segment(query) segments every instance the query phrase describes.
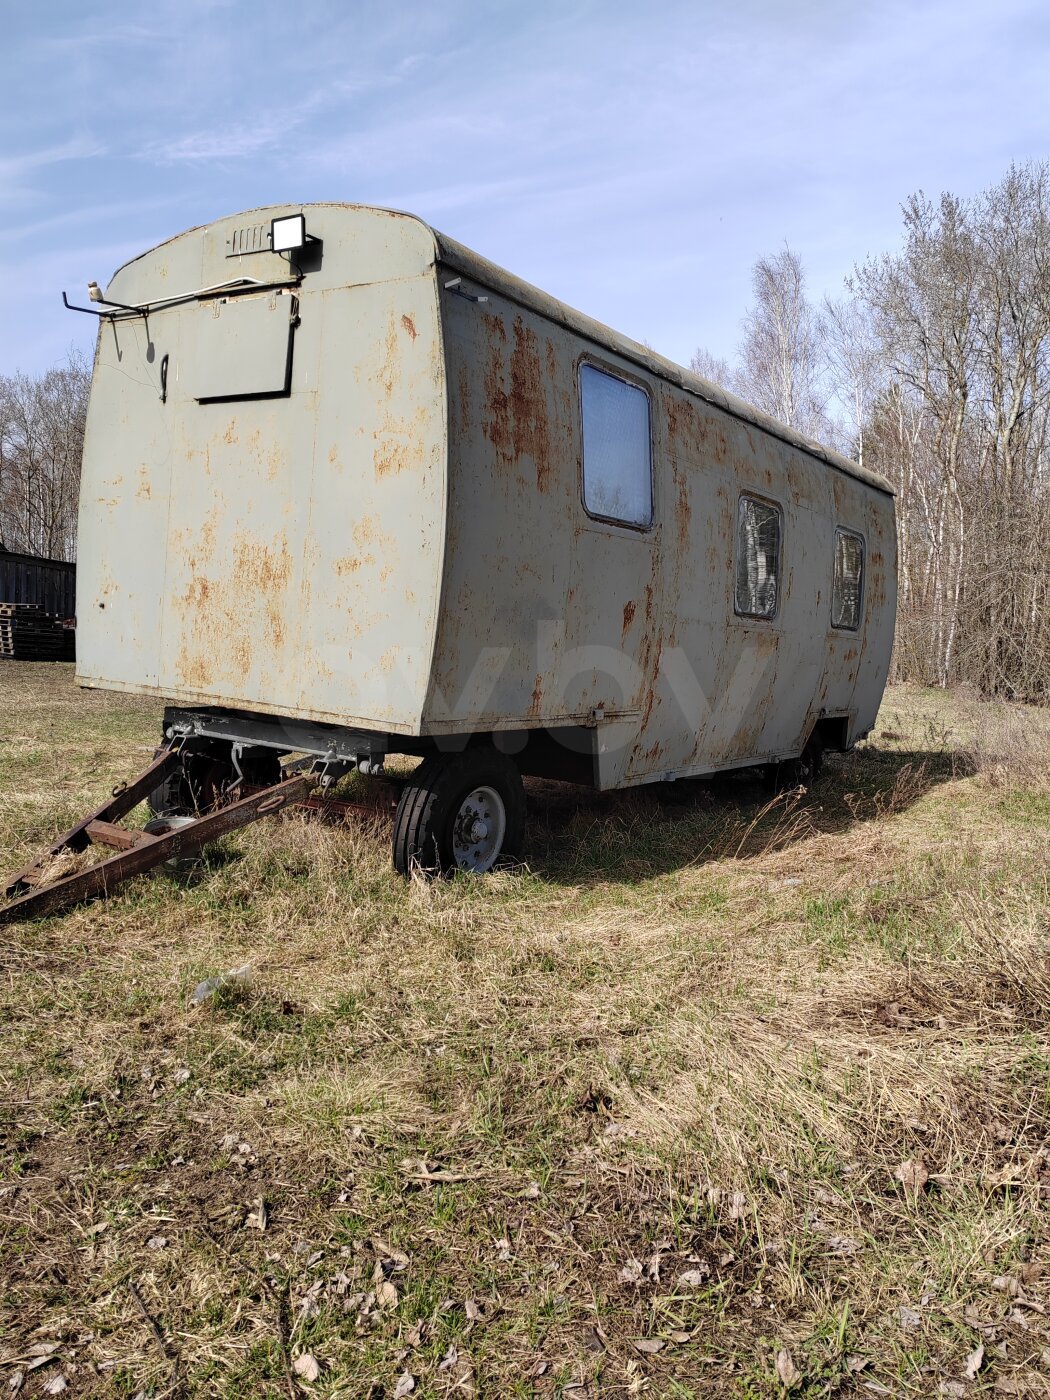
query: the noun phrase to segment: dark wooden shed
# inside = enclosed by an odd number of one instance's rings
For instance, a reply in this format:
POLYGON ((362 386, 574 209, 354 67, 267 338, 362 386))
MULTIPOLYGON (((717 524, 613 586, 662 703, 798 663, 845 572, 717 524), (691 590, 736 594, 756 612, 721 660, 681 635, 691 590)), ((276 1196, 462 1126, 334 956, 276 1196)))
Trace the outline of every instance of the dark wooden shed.
POLYGON ((76 565, 72 562, 48 559, 9 551, 0 547, 0 603, 35 605, 50 615, 66 620, 75 616, 76 565))

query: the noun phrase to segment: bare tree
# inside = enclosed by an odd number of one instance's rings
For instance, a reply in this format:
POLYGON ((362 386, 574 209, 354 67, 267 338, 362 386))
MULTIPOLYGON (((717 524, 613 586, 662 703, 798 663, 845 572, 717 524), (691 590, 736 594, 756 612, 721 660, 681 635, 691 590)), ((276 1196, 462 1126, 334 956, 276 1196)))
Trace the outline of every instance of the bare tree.
POLYGON ((826 400, 822 385, 822 366, 818 318, 806 295, 804 272, 800 257, 785 244, 784 249, 772 258, 760 258, 753 267, 754 304, 743 320, 744 336, 741 347, 740 392, 760 409, 807 436, 823 437, 827 424, 824 411, 826 400))
POLYGON ((848 294, 839 299, 825 298, 819 326, 829 388, 846 416, 841 432, 848 455, 864 466, 866 428, 884 378, 879 342, 869 307, 861 298, 848 294))
POLYGON ((717 356, 704 347, 698 347, 691 358, 690 367, 695 374, 732 392, 736 392, 735 388, 736 374, 725 359, 717 356))
POLYGON ((885 382, 868 429, 873 460, 900 488, 901 582, 898 648, 906 673, 944 685, 965 678, 985 693, 1050 698, 1050 567, 1046 544, 1050 527, 1050 302, 1046 289, 1050 258, 1050 172, 1045 164, 1012 168, 1001 182, 969 202, 945 194, 936 205, 918 194, 904 205, 905 237, 901 253, 865 263, 852 282, 874 320, 885 382))
POLYGON ((66 362, 37 377, 21 374, 0 377, 0 542, 11 549, 52 558, 69 559, 75 558, 78 491, 90 371, 85 358, 72 351, 66 362))

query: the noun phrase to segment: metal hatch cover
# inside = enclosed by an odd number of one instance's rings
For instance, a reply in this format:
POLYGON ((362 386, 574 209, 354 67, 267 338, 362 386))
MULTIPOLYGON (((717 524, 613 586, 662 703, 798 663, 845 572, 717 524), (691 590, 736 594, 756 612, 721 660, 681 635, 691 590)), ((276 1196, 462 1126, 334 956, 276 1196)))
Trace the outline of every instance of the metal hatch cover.
POLYGON ((270 292, 265 295, 216 298, 201 303, 192 315, 191 359, 188 369, 190 395, 200 402, 289 395, 291 382, 293 331, 298 318, 298 298, 292 294, 270 292))

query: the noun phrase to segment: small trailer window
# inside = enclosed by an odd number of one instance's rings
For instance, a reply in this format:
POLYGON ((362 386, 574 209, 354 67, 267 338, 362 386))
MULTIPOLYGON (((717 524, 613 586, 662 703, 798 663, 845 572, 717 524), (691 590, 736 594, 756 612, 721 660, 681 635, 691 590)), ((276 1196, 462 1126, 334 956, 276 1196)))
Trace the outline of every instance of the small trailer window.
POLYGON ((843 529, 837 529, 835 536, 834 571, 832 598, 832 625, 836 628, 856 630, 860 625, 864 559, 864 542, 861 536, 843 529))
POLYGON ((738 509, 735 610, 740 615, 771 619, 776 613, 778 604, 781 544, 781 512, 778 507, 748 496, 741 496, 738 509))
POLYGON ((629 525, 647 527, 652 523, 652 478, 649 395, 641 388, 587 363, 580 366, 580 380, 583 428, 583 497, 586 510, 594 516, 629 525))

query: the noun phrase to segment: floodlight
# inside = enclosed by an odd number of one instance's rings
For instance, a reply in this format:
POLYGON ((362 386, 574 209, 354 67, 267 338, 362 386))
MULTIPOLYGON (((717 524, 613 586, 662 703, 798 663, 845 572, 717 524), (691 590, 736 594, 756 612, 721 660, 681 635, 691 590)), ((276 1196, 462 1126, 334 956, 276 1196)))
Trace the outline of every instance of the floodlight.
POLYGON ((305 214, 299 213, 294 215, 274 218, 271 223, 271 248, 273 252, 300 250, 306 244, 305 214))

